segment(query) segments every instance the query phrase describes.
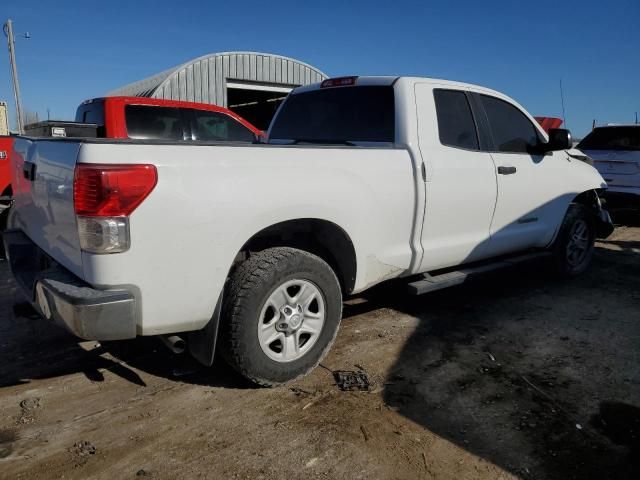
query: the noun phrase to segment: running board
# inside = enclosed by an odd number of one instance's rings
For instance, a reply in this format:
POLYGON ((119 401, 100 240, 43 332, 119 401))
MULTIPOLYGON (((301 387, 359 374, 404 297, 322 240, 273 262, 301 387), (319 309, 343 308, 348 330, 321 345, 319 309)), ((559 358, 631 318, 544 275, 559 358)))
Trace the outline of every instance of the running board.
POLYGON ((410 294, 419 295, 449 287, 462 284, 475 277, 490 272, 502 269, 510 268, 523 263, 550 257, 553 253, 545 251, 541 252, 531 253, 509 258, 502 259, 493 263, 476 266, 432 276, 428 273, 424 274, 422 279, 409 283, 408 288, 410 294))

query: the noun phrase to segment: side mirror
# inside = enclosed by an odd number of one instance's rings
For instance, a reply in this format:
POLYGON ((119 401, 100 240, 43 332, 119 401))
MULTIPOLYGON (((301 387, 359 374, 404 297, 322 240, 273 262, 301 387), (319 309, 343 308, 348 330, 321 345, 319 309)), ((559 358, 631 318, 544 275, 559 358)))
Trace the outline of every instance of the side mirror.
POLYGON ((546 151, 567 150, 572 148, 572 137, 570 131, 567 129, 549 129, 548 133, 549 137, 549 142, 543 145, 546 151))

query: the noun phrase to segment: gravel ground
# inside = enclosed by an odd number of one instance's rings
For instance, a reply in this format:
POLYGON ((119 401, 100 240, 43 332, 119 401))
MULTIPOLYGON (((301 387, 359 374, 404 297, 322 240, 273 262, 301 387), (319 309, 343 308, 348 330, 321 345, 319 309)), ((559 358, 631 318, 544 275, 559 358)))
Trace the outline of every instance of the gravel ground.
POLYGON ((561 281, 550 277, 542 266, 533 265, 463 286, 419 297, 408 296, 400 284, 385 284, 346 302, 344 319, 336 344, 321 366, 306 378, 290 386, 273 389, 254 389, 219 362, 213 369, 204 369, 188 358, 171 354, 154 338, 122 342, 82 342, 39 319, 22 302, 3 261, 0 265, 0 478, 183 478, 312 479, 316 478, 445 479, 640 479, 640 227, 631 225, 619 227, 611 238, 598 244, 591 270, 575 280, 561 281), (373 384, 369 392, 343 392, 335 386, 333 370, 365 370, 373 384))

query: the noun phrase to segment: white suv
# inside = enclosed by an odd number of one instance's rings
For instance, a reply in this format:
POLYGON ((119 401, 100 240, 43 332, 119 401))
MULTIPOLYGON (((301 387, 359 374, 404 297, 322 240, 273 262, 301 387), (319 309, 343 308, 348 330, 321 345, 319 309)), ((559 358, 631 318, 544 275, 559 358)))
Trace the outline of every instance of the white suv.
POLYGON ((596 128, 583 139, 576 147, 593 159, 595 166, 608 184, 606 195, 608 202, 622 206, 640 206, 640 125, 605 126, 596 128))

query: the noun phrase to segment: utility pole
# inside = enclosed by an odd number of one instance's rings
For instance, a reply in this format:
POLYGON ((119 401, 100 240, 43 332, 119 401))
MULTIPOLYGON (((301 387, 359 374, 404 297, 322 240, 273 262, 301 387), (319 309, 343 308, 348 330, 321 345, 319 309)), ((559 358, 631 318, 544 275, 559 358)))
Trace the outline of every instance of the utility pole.
POLYGON ((21 100, 19 85, 17 68, 15 56, 15 42, 13 34, 12 20, 8 19, 3 28, 8 40, 8 45, 14 91, 17 120, 18 133, 23 134, 23 118, 21 100))

